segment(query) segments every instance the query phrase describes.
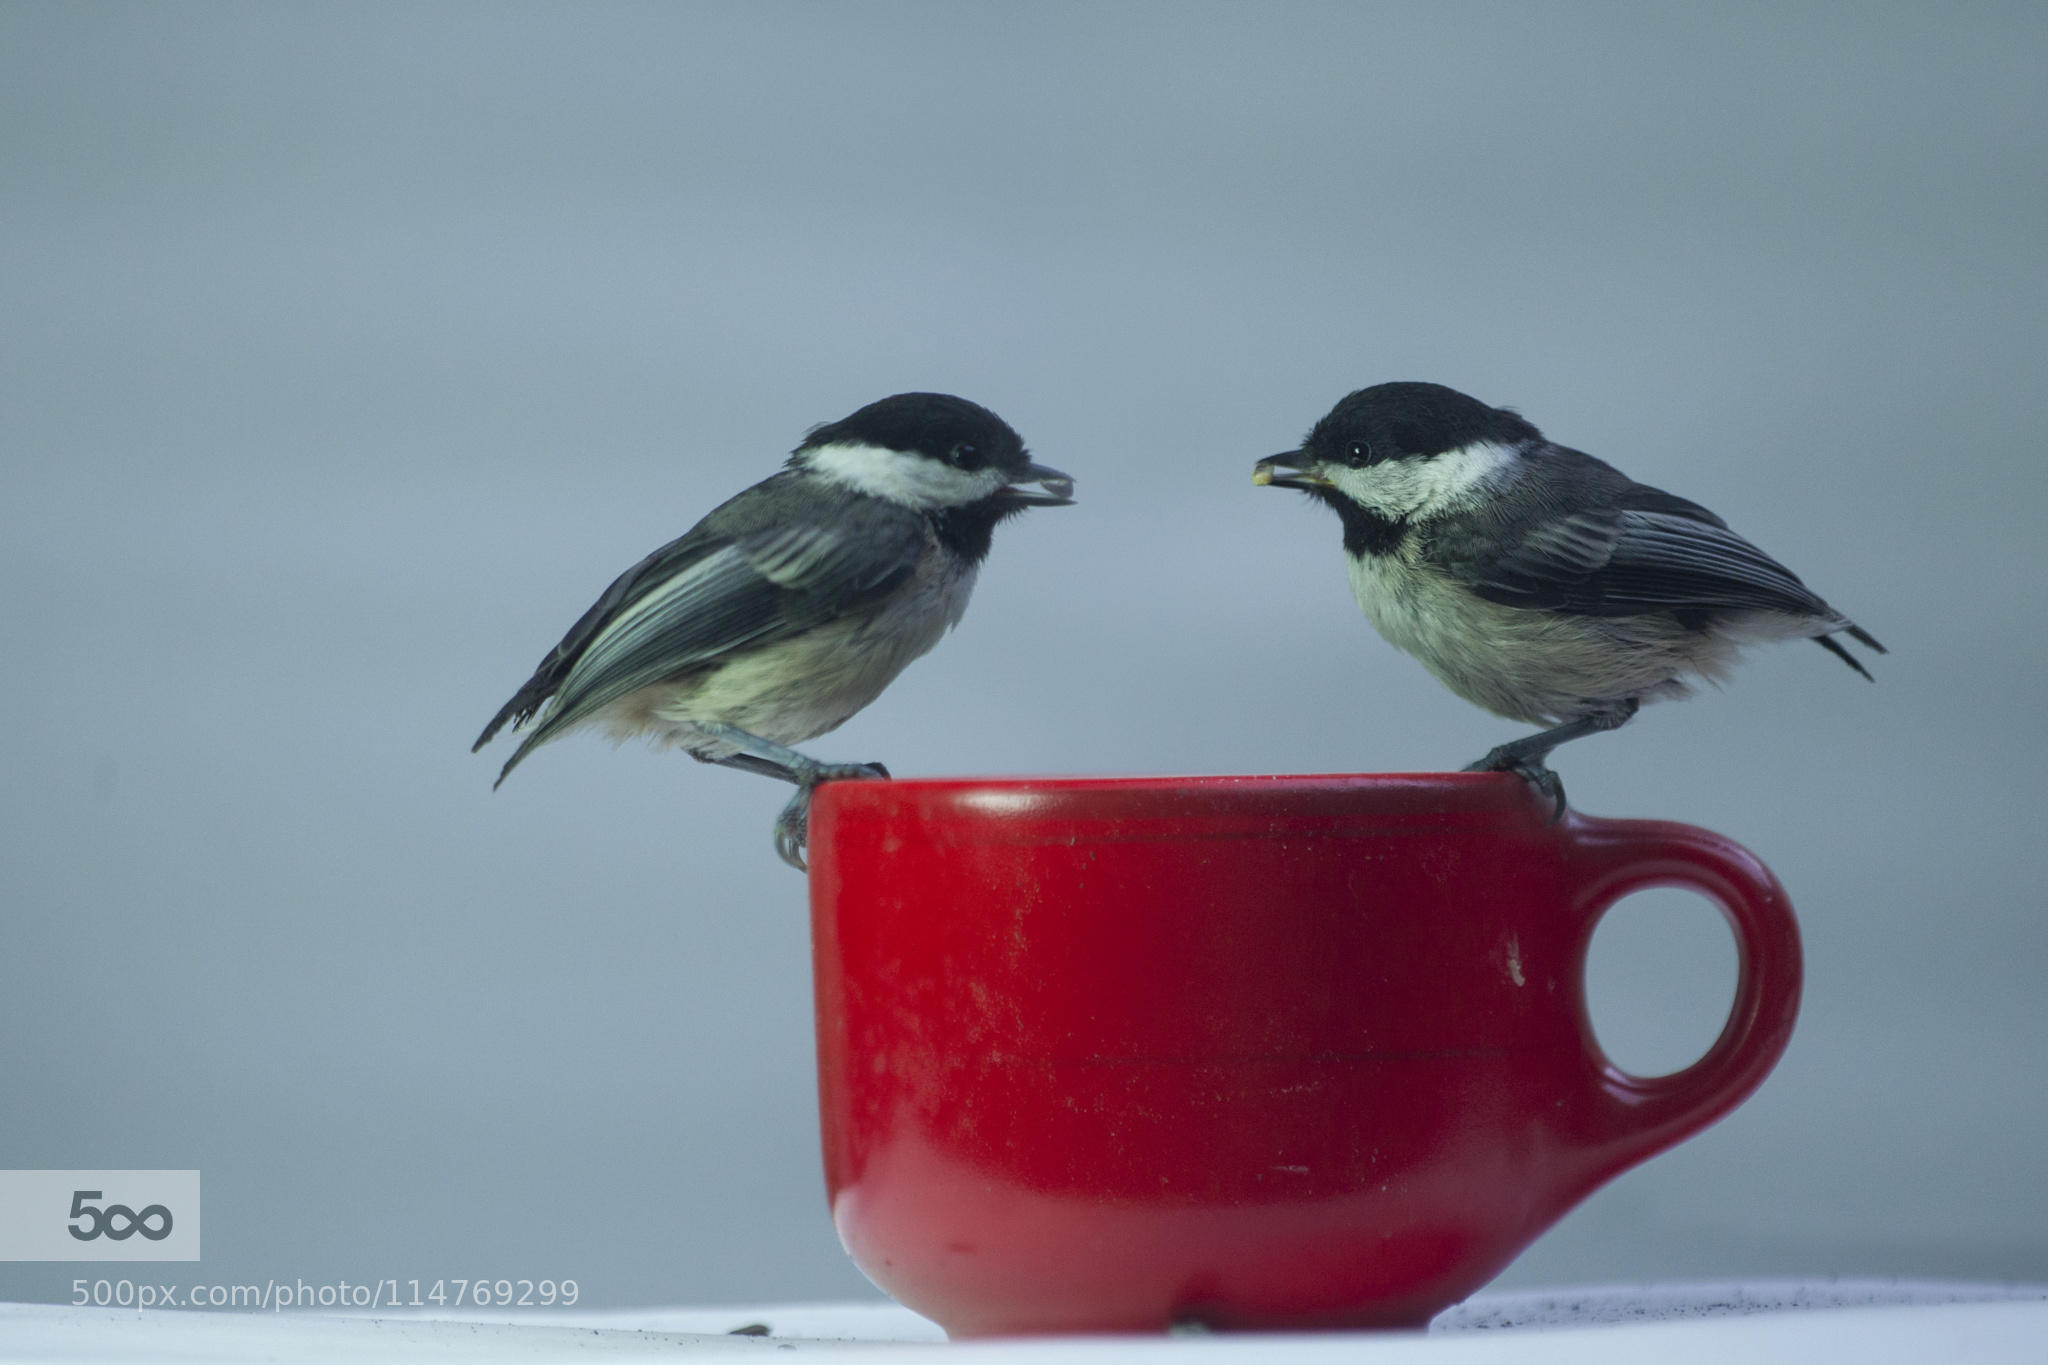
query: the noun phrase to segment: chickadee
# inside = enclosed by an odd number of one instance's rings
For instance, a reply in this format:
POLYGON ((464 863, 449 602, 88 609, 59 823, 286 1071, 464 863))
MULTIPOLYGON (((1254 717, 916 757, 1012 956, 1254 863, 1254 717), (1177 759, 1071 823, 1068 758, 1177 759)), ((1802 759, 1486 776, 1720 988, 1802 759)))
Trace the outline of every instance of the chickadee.
POLYGON ((516 729, 552 703, 500 772, 498 784, 535 748, 578 726, 596 724, 620 738, 638 734, 681 747, 695 759, 779 778, 798 788, 774 826, 774 844, 782 859, 802 871, 811 791, 825 781, 889 776, 881 764, 824 764, 787 747, 833 730, 875 699, 898 674, 960 620, 997 523, 1029 507, 1070 504, 1073 481, 1059 471, 1032 463, 1018 434, 993 412, 949 394, 909 393, 886 398, 809 433, 780 471, 734 497, 615 580, 485 728, 473 753, 510 721, 516 729))
POLYGON ((1832 634, 1838 631, 1881 654, 1879 642, 1804 586, 1797 576, 1727 528, 1720 516, 1694 503, 1636 482, 1592 456, 1551 443, 1527 420, 1440 385, 1402 381, 1352 392, 1315 425, 1299 449, 1257 461, 1253 483, 1300 489, 1335 509, 1342 522, 1352 590, 1367 617, 1386 640, 1416 657, 1453 693, 1506 718, 1551 727, 1494 749, 1466 771, 1511 771, 1533 781, 1564 809, 1563 785, 1545 761, 1559 743, 1624 725, 1644 702, 1688 696, 1693 678, 1722 681, 1745 643, 1810 637, 1868 679, 1869 673, 1832 634))

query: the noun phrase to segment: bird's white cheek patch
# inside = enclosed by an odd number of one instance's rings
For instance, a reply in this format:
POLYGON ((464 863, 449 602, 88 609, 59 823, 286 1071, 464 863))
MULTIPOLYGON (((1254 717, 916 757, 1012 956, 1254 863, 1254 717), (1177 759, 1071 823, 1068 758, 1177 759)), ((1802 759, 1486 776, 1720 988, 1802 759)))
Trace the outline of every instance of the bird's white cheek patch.
POLYGON ((931 458, 864 444, 831 444, 807 451, 804 458, 814 472, 853 490, 913 508, 926 509, 966 506, 991 495, 1003 486, 1006 480, 1000 470, 964 471, 931 458))
POLYGON ((1486 441, 1424 459, 1393 460, 1358 469, 1335 465, 1323 471, 1339 489, 1364 506, 1392 518, 1426 515, 1455 508, 1468 502, 1485 486, 1520 457, 1514 448, 1486 441))

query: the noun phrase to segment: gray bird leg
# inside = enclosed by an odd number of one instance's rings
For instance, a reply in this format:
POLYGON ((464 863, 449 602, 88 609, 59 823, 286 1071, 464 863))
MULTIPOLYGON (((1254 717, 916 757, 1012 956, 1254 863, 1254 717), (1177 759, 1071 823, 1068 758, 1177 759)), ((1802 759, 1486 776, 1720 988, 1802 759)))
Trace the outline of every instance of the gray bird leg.
POLYGON ((735 753, 721 758, 712 758, 693 754, 699 761, 786 781, 795 781, 794 777, 785 766, 746 753, 735 753))
POLYGON ((827 764, 733 726, 697 720, 691 723, 699 732, 739 750, 726 758, 707 761, 795 783, 797 791, 775 821, 773 840, 779 858, 799 871, 808 871, 803 855, 808 835, 808 817, 812 794, 816 786, 829 781, 889 778, 888 770, 880 763, 852 764, 827 764))
POLYGON ((1592 734, 1613 730, 1626 723, 1638 710, 1639 702, 1632 698, 1611 709, 1595 713, 1495 747, 1484 758, 1464 768, 1468 772, 1512 772, 1531 782, 1554 801, 1552 824, 1561 817, 1567 805, 1561 780, 1545 761, 1552 750, 1566 742, 1592 734))

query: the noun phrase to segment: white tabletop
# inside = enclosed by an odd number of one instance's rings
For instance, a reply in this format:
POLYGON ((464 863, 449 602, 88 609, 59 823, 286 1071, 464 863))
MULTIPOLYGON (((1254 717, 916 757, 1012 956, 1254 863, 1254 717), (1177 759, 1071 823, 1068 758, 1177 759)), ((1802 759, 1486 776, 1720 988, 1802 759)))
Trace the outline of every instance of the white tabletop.
POLYGON ((84 1362, 251 1361, 518 1361, 753 1355, 764 1361, 794 1352, 879 1365, 896 1358, 929 1360, 933 1350, 967 1354, 993 1365, 1155 1363, 1248 1358, 1375 1365, 1514 1365, 1637 1365, 1641 1362, 1888 1362, 1893 1361, 2048 1362, 2048 1287, 1877 1280, 1840 1280, 1650 1285, 1479 1295, 1439 1317, 1427 1332, 1012 1339, 947 1346, 935 1325, 893 1304, 825 1304, 593 1311, 538 1311, 452 1316, 162 1311, 24 1304, 0 1305, 0 1360, 84 1362))

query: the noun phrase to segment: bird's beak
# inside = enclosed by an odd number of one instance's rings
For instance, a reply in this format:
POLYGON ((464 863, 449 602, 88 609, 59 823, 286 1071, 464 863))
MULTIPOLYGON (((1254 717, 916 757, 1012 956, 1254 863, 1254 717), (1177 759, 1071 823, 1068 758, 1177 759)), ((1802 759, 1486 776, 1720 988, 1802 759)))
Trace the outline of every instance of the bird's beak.
POLYGON ((1252 479, 1255 486, 1274 486, 1299 489, 1310 489, 1330 486, 1330 481, 1312 471, 1313 460, 1299 451, 1290 451, 1259 460, 1254 467, 1252 479))
POLYGON ((1055 469, 1031 462, 1001 490, 1001 496, 1014 503, 1029 506, 1047 506, 1070 505, 1073 501, 1074 479, 1055 469))

